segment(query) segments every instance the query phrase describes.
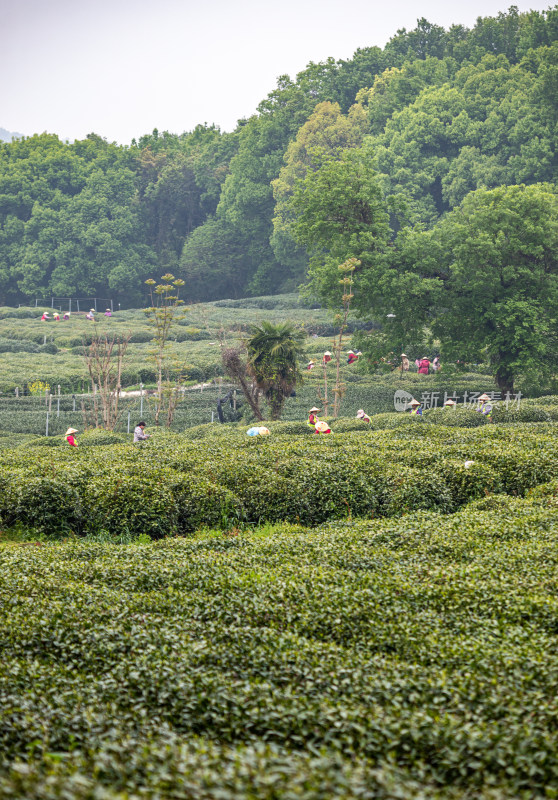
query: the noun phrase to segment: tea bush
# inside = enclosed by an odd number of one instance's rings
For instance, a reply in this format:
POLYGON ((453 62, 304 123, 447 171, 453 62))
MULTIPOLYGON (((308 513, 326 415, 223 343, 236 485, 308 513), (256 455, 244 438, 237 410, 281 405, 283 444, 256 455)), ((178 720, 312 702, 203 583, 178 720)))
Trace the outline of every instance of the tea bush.
MULTIPOLYGON (((345 800, 382 798, 507 800, 550 797, 558 779, 556 684, 558 676, 556 509, 544 506, 545 491, 525 499, 497 496, 479 499, 452 516, 422 510, 393 519, 330 522, 312 530, 286 524, 255 531, 210 531, 190 538, 117 546, 91 541, 46 545, 40 543, 0 544, 0 749, 0 797, 63 800, 179 798, 345 800), (494 510, 480 505, 498 500, 494 510)), ((464 431, 467 446, 486 435, 484 430, 464 431)), ((175 478, 165 472, 165 487, 175 478)))
MULTIPOLYGON (((487 425, 471 429, 432 425, 408 415, 385 415, 385 422, 397 427, 374 430, 372 425, 355 420, 338 421, 331 436, 316 436, 305 423, 270 423, 270 437, 246 437, 246 426, 212 425, 194 427, 182 435, 150 428, 151 439, 139 445, 131 444, 132 435, 98 430, 78 435, 79 450, 71 450, 62 435, 25 439, 21 448, 0 450, 0 475, 8 488, 0 519, 5 525, 34 524, 17 499, 21 482, 34 480, 39 505, 43 479, 49 496, 55 498, 59 486, 60 509, 47 512, 61 521, 52 530, 69 529, 82 536, 114 531, 118 539, 137 530, 156 538, 177 533, 188 533, 200 525, 224 526, 286 521, 315 526, 330 520, 405 515, 420 508, 444 514, 454 512, 469 502, 496 494, 522 496, 534 487, 558 478, 555 423, 487 425), (80 511, 77 516, 66 510, 63 499, 67 486, 80 492, 80 511)), ((37 516, 37 527, 48 532, 48 523, 37 516)))
POLYGON ((0 353, 14 352, 27 352, 34 353, 39 352, 39 345, 35 342, 28 340, 15 340, 4 338, 0 338, 0 353))
POLYGON ((451 409, 441 408, 429 409, 423 412, 423 416, 424 420, 431 424, 438 424, 451 427, 468 427, 466 428, 478 427, 489 423, 485 416, 473 409, 467 408, 455 407, 451 409))

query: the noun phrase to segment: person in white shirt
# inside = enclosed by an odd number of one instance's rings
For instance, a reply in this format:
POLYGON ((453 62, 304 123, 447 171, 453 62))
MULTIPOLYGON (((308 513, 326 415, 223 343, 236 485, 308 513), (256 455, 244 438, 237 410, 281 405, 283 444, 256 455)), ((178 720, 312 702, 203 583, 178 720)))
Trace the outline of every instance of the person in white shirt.
POLYGON ((151 437, 144 432, 145 426, 145 422, 140 421, 134 430, 134 440, 133 438, 134 443, 137 442, 146 440, 151 437))

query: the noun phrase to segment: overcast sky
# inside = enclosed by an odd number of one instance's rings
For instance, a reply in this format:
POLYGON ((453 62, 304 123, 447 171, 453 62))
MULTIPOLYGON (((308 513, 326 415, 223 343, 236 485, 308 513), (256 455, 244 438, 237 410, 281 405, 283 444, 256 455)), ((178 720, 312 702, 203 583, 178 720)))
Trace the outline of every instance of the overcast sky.
MULTIPOLYGON (((233 130, 238 119, 252 115, 260 101, 275 88, 277 76, 288 73, 293 78, 311 61, 350 58, 358 47, 382 46, 401 28, 413 29, 419 16, 446 28, 457 22, 472 28, 478 15, 492 16, 512 5, 496 0, 273 0, 96 0, 0 0, 0 127, 28 135, 45 130, 73 140, 93 131, 110 140, 125 144, 156 127, 176 133, 191 130, 197 123, 214 123, 226 131, 233 130)), ((545 10, 554 3, 517 0, 519 10, 545 10)))

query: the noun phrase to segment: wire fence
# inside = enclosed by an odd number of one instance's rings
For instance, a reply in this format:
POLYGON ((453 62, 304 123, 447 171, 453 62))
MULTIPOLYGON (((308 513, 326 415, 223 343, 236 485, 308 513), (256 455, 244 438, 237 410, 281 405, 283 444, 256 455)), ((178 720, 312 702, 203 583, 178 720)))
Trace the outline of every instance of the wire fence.
MULTIPOLYGON (((0 397, 0 430, 16 433, 48 436, 62 435, 69 426, 80 430, 95 426, 95 420, 102 420, 100 397, 94 394, 51 394, 46 392, 42 395, 0 397)), ((182 430, 199 424, 236 421, 240 417, 242 406, 241 398, 232 386, 214 383, 179 391, 170 429, 182 430)), ((149 426, 155 425, 156 399, 152 392, 145 391, 132 396, 124 395, 119 399, 117 420, 114 430, 121 432, 131 432, 141 418, 149 426)), ((160 423, 165 424, 165 415, 161 414, 160 423)))

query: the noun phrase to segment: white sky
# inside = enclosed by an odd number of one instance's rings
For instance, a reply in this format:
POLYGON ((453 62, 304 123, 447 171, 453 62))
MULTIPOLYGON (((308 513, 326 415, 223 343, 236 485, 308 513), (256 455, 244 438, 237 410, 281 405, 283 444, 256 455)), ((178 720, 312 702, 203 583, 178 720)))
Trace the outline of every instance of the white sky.
MULTIPOLYGON (((238 119, 252 115, 260 101, 275 88, 278 75, 288 74, 293 78, 311 61, 350 58, 358 47, 382 46, 401 28, 413 29, 419 16, 447 28, 456 22, 472 28, 478 16, 493 16, 510 6, 502 0, 283 0, 116 0, 0 0, 0 127, 28 135, 45 130, 72 139, 94 132, 110 140, 125 144, 155 128, 176 133, 191 130, 199 123, 215 123, 226 131, 233 130, 238 119)), ((545 10, 554 3, 517 0, 519 10, 545 10)))

